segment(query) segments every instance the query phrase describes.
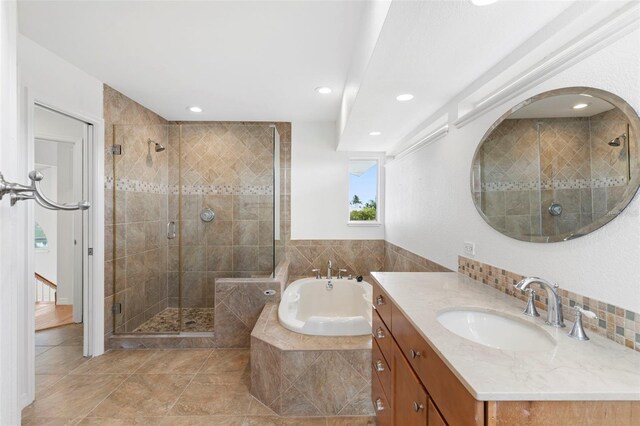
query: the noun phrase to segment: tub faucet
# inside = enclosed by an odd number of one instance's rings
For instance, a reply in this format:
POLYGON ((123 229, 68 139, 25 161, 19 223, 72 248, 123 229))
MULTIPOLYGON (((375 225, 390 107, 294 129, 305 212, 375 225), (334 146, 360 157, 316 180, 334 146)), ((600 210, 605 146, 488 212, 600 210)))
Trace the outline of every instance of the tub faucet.
POLYGON ((328 260, 327 265, 327 274, 326 278, 330 280, 332 279, 332 264, 331 260, 328 260))
POLYGON ((546 290, 548 301, 548 314, 546 323, 554 327, 565 327, 563 319, 563 314, 561 298, 557 293, 558 286, 557 284, 553 284, 541 278, 535 277, 529 277, 520 281, 513 286, 520 290, 525 290, 533 283, 538 283, 546 290))

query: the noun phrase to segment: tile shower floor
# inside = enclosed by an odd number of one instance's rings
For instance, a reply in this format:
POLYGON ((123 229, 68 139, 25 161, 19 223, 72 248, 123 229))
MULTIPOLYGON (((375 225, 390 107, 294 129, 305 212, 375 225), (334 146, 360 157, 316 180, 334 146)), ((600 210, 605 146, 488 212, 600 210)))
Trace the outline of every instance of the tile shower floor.
POLYGON ((180 321, 179 318, 180 308, 166 308, 142 324, 133 331, 136 333, 148 333, 177 332, 181 331, 186 332, 212 332, 214 329, 214 308, 182 308, 182 331, 179 326, 180 321))
POLYGON ((77 324, 36 333, 36 401, 23 410, 23 424, 28 425, 241 425, 290 425, 355 426, 376 424, 370 417, 328 418, 279 417, 249 394, 249 351, 245 349, 115 350, 93 359, 82 358, 82 327, 77 324))

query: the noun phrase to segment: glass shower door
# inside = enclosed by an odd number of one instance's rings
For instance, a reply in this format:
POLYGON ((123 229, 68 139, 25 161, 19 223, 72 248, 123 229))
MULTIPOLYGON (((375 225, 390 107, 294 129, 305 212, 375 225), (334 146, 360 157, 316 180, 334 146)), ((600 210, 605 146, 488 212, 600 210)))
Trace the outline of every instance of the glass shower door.
POLYGON ((118 125, 113 127, 112 170, 112 178, 107 189, 108 220, 111 215, 111 225, 107 227, 107 246, 111 245, 111 253, 105 269, 111 276, 111 288, 113 304, 112 315, 114 333, 170 333, 180 331, 177 318, 180 308, 171 306, 169 294, 168 278, 169 240, 167 236, 169 217, 169 153, 174 147, 170 145, 170 125, 118 125))

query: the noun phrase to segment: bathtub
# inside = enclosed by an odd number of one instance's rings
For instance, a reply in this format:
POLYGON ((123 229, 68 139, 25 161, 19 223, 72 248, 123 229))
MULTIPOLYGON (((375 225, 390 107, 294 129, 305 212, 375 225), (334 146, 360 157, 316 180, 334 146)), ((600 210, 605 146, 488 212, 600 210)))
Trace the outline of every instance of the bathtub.
POLYGON ((306 335, 333 336, 351 336, 366 335, 371 333, 372 310, 372 287, 368 282, 344 279, 326 279, 304 278, 291 283, 283 293, 278 309, 278 318, 281 325, 289 330, 306 335), (329 282, 334 285, 332 289, 327 288, 329 282))

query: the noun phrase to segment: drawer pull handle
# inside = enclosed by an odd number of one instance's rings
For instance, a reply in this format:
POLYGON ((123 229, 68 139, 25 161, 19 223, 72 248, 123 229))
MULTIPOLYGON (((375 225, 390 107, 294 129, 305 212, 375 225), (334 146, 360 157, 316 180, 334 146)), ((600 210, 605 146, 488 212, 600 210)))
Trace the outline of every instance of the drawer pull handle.
POLYGON ((413 408, 414 412, 418 412, 424 409, 424 405, 416 402, 413 403, 413 408))
POLYGON ((382 295, 378 295, 376 299, 376 304, 380 306, 385 304, 386 303, 383 296, 382 295))
POLYGON ((416 351, 412 349, 410 351, 412 359, 415 359, 421 356, 421 352, 420 351, 416 351))
POLYGON ((376 410, 377 411, 379 412, 384 411, 385 408, 383 402, 381 398, 379 398, 375 400, 376 410))
POLYGON ((385 370, 384 365, 384 364, 381 360, 377 360, 375 364, 377 372, 381 372, 385 370))
POLYGON ((385 338, 385 334, 382 328, 380 326, 376 331, 376 337, 379 339, 385 338))

